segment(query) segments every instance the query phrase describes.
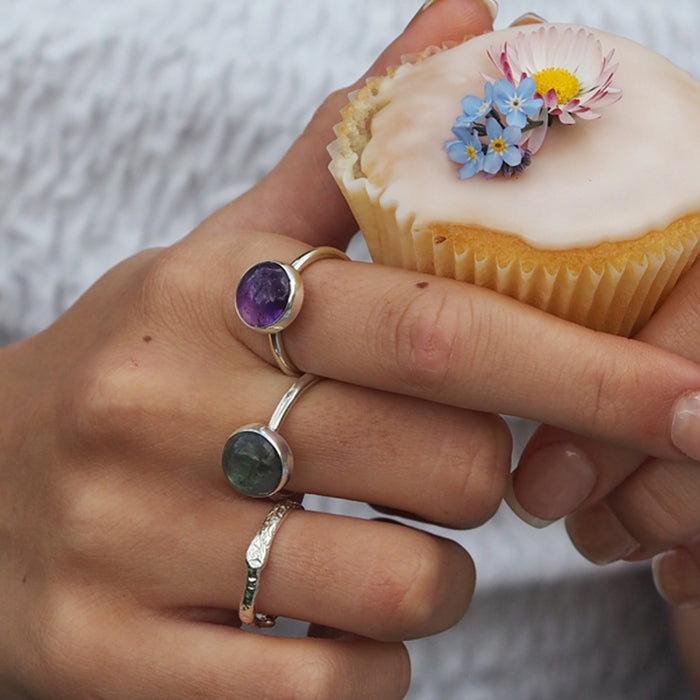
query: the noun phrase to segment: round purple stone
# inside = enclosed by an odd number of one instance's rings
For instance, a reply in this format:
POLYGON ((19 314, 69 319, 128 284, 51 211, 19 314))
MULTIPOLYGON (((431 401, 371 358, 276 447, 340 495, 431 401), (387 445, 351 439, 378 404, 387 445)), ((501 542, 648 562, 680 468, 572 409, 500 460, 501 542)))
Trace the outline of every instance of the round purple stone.
POLYGON ((290 281, 286 271, 282 265, 273 261, 266 261, 257 264, 248 269, 239 282, 236 294, 236 305, 238 313, 242 320, 251 327, 262 329, 272 326, 281 319, 288 309, 290 302, 290 281))

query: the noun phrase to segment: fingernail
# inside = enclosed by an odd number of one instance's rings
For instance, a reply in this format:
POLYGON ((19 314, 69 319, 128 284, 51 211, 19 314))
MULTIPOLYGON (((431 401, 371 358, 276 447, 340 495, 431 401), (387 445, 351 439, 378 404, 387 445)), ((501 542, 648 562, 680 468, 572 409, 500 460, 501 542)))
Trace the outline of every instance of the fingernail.
POLYGON ((527 12, 516 19, 510 24, 511 27, 528 25, 533 24, 541 23, 545 23, 547 21, 545 19, 535 13, 531 12, 527 12))
POLYGON ((573 512, 582 504, 592 491, 597 481, 597 474, 594 466, 584 453, 573 444, 565 443, 557 443, 541 448, 522 460, 514 475, 517 484, 514 488, 514 495, 521 508, 536 520, 553 522, 573 512))
POLYGON ((652 561, 652 571, 654 583, 659 594, 670 604, 680 608, 700 608, 700 569, 688 551, 684 547, 679 547, 656 556, 652 561))
POLYGON ((700 459, 700 393, 692 393, 682 397, 675 403, 671 427, 671 438, 674 445, 687 456, 693 459, 700 459))
POLYGON ((538 529, 542 529, 552 524, 553 521, 541 519, 535 517, 524 509, 519 502, 515 494, 513 486, 513 473, 508 481, 507 488, 504 499, 515 515, 528 525, 538 529))
POLYGON ((594 563, 602 565, 617 561, 629 556, 639 549, 640 545, 625 528, 605 502, 599 502, 578 512, 566 519, 566 529, 573 544, 583 556, 594 563))
MULTIPOLYGON (((499 8, 497 0, 479 0, 488 10, 493 20, 495 20, 498 14, 499 8)), ((435 4, 441 1, 439 0, 426 0, 419 10, 419 14, 435 4)))

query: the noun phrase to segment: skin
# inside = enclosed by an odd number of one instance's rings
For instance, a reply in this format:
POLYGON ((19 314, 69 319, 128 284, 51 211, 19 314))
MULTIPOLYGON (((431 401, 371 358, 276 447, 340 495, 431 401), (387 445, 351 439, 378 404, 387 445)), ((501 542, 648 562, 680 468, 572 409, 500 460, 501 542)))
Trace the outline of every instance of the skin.
MULTIPOLYGON (((257 602, 258 610, 312 622, 308 639, 271 638, 238 628, 237 605, 245 580, 244 553, 271 504, 238 497, 227 484, 219 467, 221 447, 232 430, 253 420, 266 421, 290 382, 273 364, 266 339, 241 326, 232 307, 236 281, 250 264, 269 257, 289 261, 315 244, 344 246, 356 227, 326 168, 325 146, 348 88, 330 96, 279 166, 255 188, 210 217, 190 235, 171 248, 146 251, 114 267, 47 331, 1 350, 0 493, 0 685, 3 697, 79 700, 83 698, 401 698, 407 689, 411 672, 403 640, 444 630, 463 616, 474 588, 474 568, 468 554, 455 543, 398 524, 298 511, 289 515, 278 532, 257 602)), ((298 464, 290 489, 366 501, 453 527, 474 527, 494 513, 507 486, 511 437, 497 413, 520 414, 666 461, 683 458, 668 436, 673 406, 685 393, 700 389, 700 367, 690 360, 649 344, 592 333, 484 290, 405 271, 325 259, 303 271, 305 298, 302 314, 284 334, 288 352, 301 369, 329 378, 304 394, 283 425, 298 464)), ((492 16, 478 0, 441 0, 419 15, 368 71, 374 75, 421 47, 489 29, 492 16)))
MULTIPOLYGON (((525 449, 512 478, 511 503, 528 522, 541 527, 564 516, 571 541, 585 557, 596 563, 606 564, 621 560, 634 561, 653 560, 654 581, 659 592, 671 606, 672 626, 693 687, 700 694, 700 583, 700 467, 697 454, 686 454, 679 460, 657 458, 639 449, 628 449, 545 425, 537 431, 525 449), (571 461, 572 450, 583 457, 587 467, 582 474, 571 461)), ((636 337, 643 342, 672 351, 695 362, 700 362, 700 265, 695 264, 683 277, 668 298, 636 337)), ((542 22, 542 17, 522 17, 520 23, 542 22)))

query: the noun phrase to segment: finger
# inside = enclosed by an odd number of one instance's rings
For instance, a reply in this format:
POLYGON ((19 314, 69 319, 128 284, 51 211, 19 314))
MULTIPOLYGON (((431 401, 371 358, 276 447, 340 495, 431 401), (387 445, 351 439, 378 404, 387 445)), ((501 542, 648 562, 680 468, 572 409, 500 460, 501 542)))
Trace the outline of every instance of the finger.
MULTIPOLYGON (((474 587, 474 566, 468 554, 455 543, 402 525, 296 510, 285 516, 270 547, 269 561, 261 575, 256 607, 260 613, 290 617, 384 641, 401 640, 443 631, 460 619, 469 603, 474 587)), ((131 591, 134 598, 151 609, 177 611, 236 610, 247 579, 246 550, 270 510, 270 502, 241 498, 229 490, 213 490, 153 478, 147 474, 137 483, 126 478, 81 490, 70 488, 74 499, 70 516, 61 518, 68 550, 54 565, 71 578, 71 571, 90 571, 93 584, 131 591), (119 527, 120 541, 112 542, 109 534, 119 527), (161 496, 155 506, 153 494, 161 496)))
MULTIPOLYGON (((462 407, 525 416, 619 444, 638 447, 658 456, 676 458, 683 455, 672 443, 670 428, 676 401, 700 385, 700 369, 694 363, 636 341, 596 333, 560 320, 493 292, 456 281, 397 269, 325 259, 304 271, 305 307, 293 325, 284 331, 287 350, 298 367, 315 374, 462 407)), ((262 356, 270 355, 264 339, 246 331, 238 337, 262 356)), ((262 240, 251 241, 245 256, 251 263, 264 257, 262 240)))
POLYGON ((644 551, 658 552, 682 542, 689 541, 700 534, 700 470, 695 463, 670 462, 650 458, 608 497, 608 502, 627 531, 638 541, 644 551))
POLYGON ((649 459, 619 487, 610 493, 603 503, 582 509, 567 518, 567 528, 574 544, 586 557, 598 563, 608 563, 621 559, 647 559, 682 542, 690 541, 700 533, 700 512, 697 506, 700 499, 700 471, 695 464, 649 459))
POLYGON ((677 547, 656 557, 653 562, 652 570, 656 587, 660 594, 671 604, 683 608, 700 608, 700 537, 691 542, 677 547))
MULTIPOLYGON (((521 517, 532 524, 541 525, 558 519, 604 497, 619 485, 643 463, 646 457, 643 449, 626 450, 574 435, 550 426, 545 426, 538 430, 524 451, 518 467, 514 474, 511 504, 521 517)), ((681 279, 668 299, 638 335, 638 339, 679 354, 700 363, 700 265, 695 265, 681 279)), ((669 433, 682 452, 698 460, 698 443, 700 431, 691 426, 693 416, 700 399, 692 390, 678 407, 678 418, 669 426, 669 433)), ((642 439, 636 447, 643 448, 642 439)))
POLYGON ((440 0, 419 13, 406 29, 383 53, 357 82, 330 95, 317 112, 304 132, 277 167, 253 189, 217 213, 215 217, 224 228, 242 228, 271 231, 302 239, 313 245, 328 244, 344 249, 351 235, 358 229, 346 203, 328 170, 327 147, 334 137, 333 126, 340 121, 340 110, 348 102, 348 93, 362 86, 369 76, 383 75, 390 66, 400 64, 403 56, 421 51, 431 45, 439 45, 447 41, 462 41, 466 36, 479 34, 491 29, 494 9, 491 0, 440 0))
MULTIPOLYGON (((597 334, 522 305, 506 297, 462 283, 401 270, 328 259, 311 265, 303 274, 306 301, 299 317, 284 333, 286 345, 295 363, 305 370, 349 383, 463 408, 526 416, 620 444, 635 445, 667 459, 681 456, 671 441, 674 404, 700 383, 696 364, 638 342, 597 334), (546 361, 542 362, 541 338, 549 338, 546 361)), ((258 357, 271 357, 267 339, 242 326, 233 309, 235 282, 249 265, 268 256, 271 245, 282 259, 291 260, 305 249, 287 238, 259 234, 223 233, 203 229, 160 256, 146 278, 139 299, 145 307, 134 323, 157 329, 157 339, 144 344, 139 328, 132 332, 137 347, 120 347, 118 357, 108 357, 105 366, 98 360, 88 370, 87 406, 94 414, 80 423, 99 437, 111 426, 131 424, 144 441, 153 433, 147 422, 139 423, 143 404, 155 409, 163 386, 150 387, 144 378, 175 352, 179 360, 190 359, 193 372, 184 372, 193 387, 181 392, 196 409, 195 430, 216 420, 219 427, 231 413, 221 409, 223 401, 230 406, 232 393, 221 390, 231 383, 232 333, 250 347, 249 361, 262 370, 265 366, 258 357), (128 387, 123 410, 115 411, 111 397, 128 387), (213 376, 216 386, 206 394, 200 394, 201 376, 213 376), (220 396, 215 413, 198 396, 220 396), (141 367, 140 381, 135 382, 133 367, 141 367), (179 323, 165 322, 174 313, 179 323), (103 400, 95 412, 95 396, 103 400)), ((162 403, 162 424, 167 425, 173 397, 162 403)), ((192 443, 202 445, 212 436, 204 430, 192 443)), ((154 372, 162 381, 171 382, 170 373, 154 372)), ((692 433, 694 423, 685 416, 686 427, 692 433)), ((247 415, 244 407, 233 415, 247 415)))
MULTIPOLYGON (((655 554, 655 549, 645 549, 629 532, 606 501, 591 505, 569 516, 566 521, 568 531, 573 543, 585 557, 597 564, 608 564, 622 559, 630 561, 647 560, 655 554)), ((651 565, 657 591, 672 605, 683 607, 700 607, 700 541, 696 538, 683 544, 678 544, 670 549, 655 556, 651 565)))
POLYGON ((593 562, 599 564, 605 564, 629 557, 640 549, 640 545, 627 531, 605 499, 582 508, 566 518, 566 527, 570 538, 581 554, 593 562))
POLYGON ((646 455, 642 452, 588 438, 548 425, 538 429, 527 444, 511 477, 511 485, 507 500, 512 509, 526 522, 536 527, 544 527, 577 510, 602 499, 618 486, 644 462, 646 455))
POLYGON ((510 467, 511 436, 505 423, 498 417, 336 382, 324 382, 289 414, 284 426, 284 433, 294 451, 296 465, 288 486, 291 490, 371 503, 413 514, 423 520, 453 527, 474 527, 492 516, 502 499, 510 467))
MULTIPOLYGON (((251 423, 266 424, 293 381, 256 356, 234 345, 229 335, 207 344, 195 335, 204 313, 195 309, 192 321, 155 331, 156 325, 147 320, 149 342, 143 342, 144 330, 136 329, 124 332, 134 342, 111 346, 82 363, 70 386, 58 388, 73 408, 62 417, 67 433, 98 453, 111 448, 125 473, 140 477, 144 471, 196 488, 205 482, 211 489, 229 489, 221 467, 223 446, 234 431, 251 423)), ((296 400, 278 431, 292 451, 294 467, 287 489, 371 503, 417 515, 423 519, 454 527, 472 527, 489 518, 497 508, 504 491, 510 466, 511 436, 504 422, 495 416, 335 381, 324 381, 312 387, 296 400)), ((187 291, 187 299, 197 299, 199 291, 187 291)), ((159 284, 161 302, 169 294, 159 284)), ((211 328, 201 334, 211 338, 211 328)))
POLYGON ((359 639, 349 641, 275 638, 218 625, 190 622, 182 619, 143 614, 142 610, 125 605, 115 610, 99 611, 103 625, 94 625, 95 607, 88 596, 78 600, 76 595, 50 623, 41 638, 42 660, 53 672, 46 675, 54 680, 50 688, 35 689, 37 697, 51 697, 59 700, 110 695, 110 688, 120 688, 120 696, 134 700, 150 700, 155 697, 187 700, 196 697, 249 700, 284 698, 375 698, 379 700, 403 697, 408 687, 410 671, 407 653, 402 645, 359 639))
POLYGON ((700 696, 700 606, 695 605, 690 608, 675 608, 671 610, 670 621, 675 644, 686 671, 691 690, 696 696, 700 696))
POLYGON ((446 630, 464 616, 473 594, 475 579, 474 565, 468 554, 455 542, 389 522, 367 521, 324 514, 307 512, 295 514, 278 534, 257 601, 258 608, 265 613, 300 619, 383 641, 395 641, 427 636, 446 630))

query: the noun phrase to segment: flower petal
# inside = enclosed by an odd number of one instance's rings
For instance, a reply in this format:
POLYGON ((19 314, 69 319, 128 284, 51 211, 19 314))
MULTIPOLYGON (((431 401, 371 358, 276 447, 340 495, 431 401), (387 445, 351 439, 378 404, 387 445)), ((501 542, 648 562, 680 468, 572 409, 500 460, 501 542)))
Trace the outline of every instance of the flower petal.
POLYGON ((522 154, 520 150, 517 146, 508 146, 502 153, 503 160, 510 166, 516 166, 520 164, 522 160, 522 154))
POLYGON ((483 164, 483 170, 487 173, 491 174, 495 174, 499 172, 503 164, 503 159, 498 153, 491 151, 485 156, 483 164))
POLYGON ((461 141, 452 141, 446 143, 447 153, 450 160, 459 164, 464 164, 471 160, 468 151, 467 146, 461 141))
POLYGON ((567 112, 562 110, 558 115, 560 121, 564 124, 571 125, 575 124, 575 119, 571 114, 567 112))
POLYGON ((548 132, 548 125, 546 120, 542 125, 527 133, 530 134, 523 144, 525 146, 534 154, 540 149, 545 139, 548 132))
POLYGON ((521 129, 526 126, 527 121, 527 117, 524 111, 520 110, 512 110, 506 114, 506 121, 508 125, 508 128, 512 127, 516 128, 521 129))
POLYGON ((531 77, 528 77, 522 80, 515 91, 520 98, 524 101, 529 100, 534 96, 536 88, 536 83, 535 79, 531 77))
POLYGON ((468 95, 463 98, 461 102, 462 108, 466 117, 468 118, 472 115, 478 113, 484 102, 484 100, 474 95, 468 95))
POLYGON ((486 133, 490 140, 493 140, 502 137, 503 133, 503 130, 497 120, 492 117, 486 120, 486 133))
POLYGON ((502 137, 507 145, 512 145, 517 143, 520 139, 522 134, 521 129, 516 126, 507 126, 503 131, 502 137))

